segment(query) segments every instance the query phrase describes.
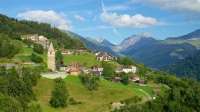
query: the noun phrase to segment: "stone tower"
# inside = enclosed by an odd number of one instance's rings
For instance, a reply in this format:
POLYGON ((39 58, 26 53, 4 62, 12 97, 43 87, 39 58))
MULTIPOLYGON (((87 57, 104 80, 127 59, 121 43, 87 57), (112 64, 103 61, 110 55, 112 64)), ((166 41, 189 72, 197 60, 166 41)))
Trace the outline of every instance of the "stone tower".
POLYGON ((52 42, 51 43, 48 50, 48 60, 47 58, 48 69, 54 71, 56 70, 55 57, 55 52, 52 42))

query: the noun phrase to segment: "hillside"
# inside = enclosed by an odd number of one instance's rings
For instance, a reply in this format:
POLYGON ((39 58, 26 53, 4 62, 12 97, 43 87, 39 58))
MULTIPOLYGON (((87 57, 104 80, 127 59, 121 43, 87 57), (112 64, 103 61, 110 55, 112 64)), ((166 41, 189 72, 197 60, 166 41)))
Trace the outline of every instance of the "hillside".
POLYGON ((168 72, 176 74, 177 76, 186 77, 192 78, 198 80, 200 80, 200 68, 199 70, 200 66, 200 52, 196 53, 195 55, 188 57, 185 59, 181 61, 165 67, 162 69, 168 71, 168 72))
POLYGON ((53 41, 56 46, 56 47, 71 48, 84 48, 84 46, 82 42, 79 39, 70 37, 67 33, 64 32, 57 29, 58 28, 53 28, 48 24, 34 22, 30 21, 26 21, 22 20, 22 21, 16 19, 10 18, 4 15, 1 15, 0 13, 0 29, 1 33, 7 34, 10 38, 16 39, 20 39, 21 35, 32 34, 44 35, 46 37, 52 41, 53 41))
POLYGON ((124 54, 133 58, 138 61, 138 62, 143 63, 148 66, 154 68, 159 69, 165 66, 173 63, 183 59, 193 54, 198 51, 197 50, 196 47, 186 43, 176 44, 164 44, 159 42, 161 41, 151 40, 141 40, 141 41, 130 47, 122 52, 122 54, 124 54))
POLYGON ((48 102, 51 95, 51 91, 53 86, 53 80, 45 79, 40 79, 39 83, 38 84, 35 88, 34 90, 43 110, 45 110, 45 112, 64 112, 68 111, 73 112, 105 112, 109 111, 111 107, 111 103, 113 102, 117 102, 123 100, 136 96, 141 96, 144 102, 150 99, 154 94, 153 88, 157 87, 154 85, 143 86, 139 86, 134 84, 132 85, 128 85, 128 86, 118 83, 111 82, 103 79, 101 80, 99 85, 100 85, 99 89, 96 91, 90 91, 85 88, 80 81, 81 80, 77 77, 70 76, 65 79, 67 87, 68 91, 69 89, 69 94, 76 100, 81 102, 81 104, 75 105, 70 105, 69 107, 62 109, 63 108, 55 109, 53 108, 48 105, 48 102))

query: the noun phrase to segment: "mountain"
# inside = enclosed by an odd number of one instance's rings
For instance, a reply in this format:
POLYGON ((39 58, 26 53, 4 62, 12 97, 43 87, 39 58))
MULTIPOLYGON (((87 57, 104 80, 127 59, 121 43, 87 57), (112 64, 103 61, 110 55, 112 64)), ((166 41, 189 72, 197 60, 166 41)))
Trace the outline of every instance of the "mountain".
POLYGON ((200 71, 200 50, 199 52, 192 56, 188 57, 185 59, 181 61, 165 67, 164 69, 163 67, 163 70, 168 71, 168 72, 176 74, 178 76, 184 77, 188 77, 198 80, 200 80, 200 73, 199 75, 200 71))
POLYGON ((116 52, 124 51, 125 50, 131 47, 132 46, 133 46, 140 41, 149 40, 150 39, 154 39, 148 36, 142 35, 143 34, 139 35, 134 35, 127 38, 122 41, 119 45, 115 46, 115 48, 114 48, 116 52))
POLYGON ((95 38, 88 38, 90 37, 86 38, 87 40, 94 43, 99 45, 108 47, 112 48, 114 46, 116 46, 107 40, 102 38, 97 38, 93 39, 95 38))
POLYGON ((177 40, 175 39, 187 40, 192 39, 190 40, 200 39, 200 29, 199 29, 197 30, 196 30, 192 32, 185 35, 179 37, 175 37, 169 38, 167 39, 177 40))
POLYGON ((116 46, 105 39, 98 38, 96 39, 90 38, 86 38, 74 33, 70 32, 67 33, 70 35, 72 35, 72 37, 80 39, 84 44, 86 47, 87 48, 94 52, 101 51, 107 52, 115 56, 117 56, 119 55, 115 52, 114 52, 112 48, 114 47, 112 46, 116 46))
MULTIPOLYGON (((186 58, 196 53, 200 47, 200 39, 199 41, 195 40, 188 40, 184 39, 180 40, 181 39, 174 40, 176 39, 157 40, 147 35, 143 35, 139 34, 141 35, 133 35, 123 40, 119 45, 115 45, 111 43, 104 39, 99 39, 83 38, 81 39, 85 44, 87 47, 93 51, 103 51, 108 52, 115 55, 126 56, 130 56, 128 57, 132 58, 141 63, 143 63, 151 68, 160 69, 168 65, 170 65, 186 58)), ((195 31, 195 32, 188 34, 187 35, 197 35, 198 30, 195 31)), ((186 37, 186 35, 185 35, 178 38, 186 37)))
POLYGON ((120 52, 123 54, 131 57, 132 58, 133 58, 139 62, 143 63, 148 66, 154 68, 158 69, 162 68, 162 67, 173 63, 179 60, 181 60, 196 52, 197 51, 195 47, 191 45, 186 43, 178 44, 166 44, 161 41, 153 39, 154 38, 144 38, 137 42, 133 45, 122 51, 120 52))

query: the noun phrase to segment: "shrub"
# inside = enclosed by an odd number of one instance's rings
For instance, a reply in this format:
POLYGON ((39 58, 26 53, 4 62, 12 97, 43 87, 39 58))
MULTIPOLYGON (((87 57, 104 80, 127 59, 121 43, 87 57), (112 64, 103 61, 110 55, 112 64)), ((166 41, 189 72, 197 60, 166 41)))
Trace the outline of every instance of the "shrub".
POLYGON ((33 49, 34 52, 41 54, 43 54, 44 50, 42 45, 38 44, 34 44, 33 49))
POLYGON ((36 63, 42 63, 43 61, 43 59, 38 55, 34 53, 32 53, 31 57, 31 61, 35 62, 36 63))
POLYGON ((93 90, 97 90, 98 86, 99 77, 98 77, 94 75, 91 75, 84 74, 80 75, 80 77, 81 81, 86 88, 88 88, 88 90, 92 91, 93 90))
POLYGON ((58 78, 60 79, 55 79, 55 86, 53 91, 52 92, 52 96, 49 103, 50 103, 51 106, 55 108, 62 107, 66 107, 68 103, 68 101, 67 103, 69 97, 68 92, 66 88, 65 83, 62 79, 58 78))

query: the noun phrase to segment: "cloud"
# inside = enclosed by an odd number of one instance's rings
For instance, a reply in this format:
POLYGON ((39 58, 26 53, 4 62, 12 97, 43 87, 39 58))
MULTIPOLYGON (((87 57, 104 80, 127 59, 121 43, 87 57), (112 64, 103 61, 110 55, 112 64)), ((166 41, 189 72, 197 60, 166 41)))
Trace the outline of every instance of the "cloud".
POLYGON ((78 15, 74 15, 74 18, 80 21, 85 21, 85 18, 82 16, 78 15))
POLYGON ((65 18, 63 13, 58 13, 52 10, 46 10, 48 11, 42 10, 29 10, 31 11, 26 11, 18 14, 17 17, 21 19, 33 21, 36 21, 42 23, 48 23, 52 25, 50 26, 54 26, 62 30, 69 30, 70 28, 70 22, 67 20, 65 18))
MULTIPOLYGON (((137 2, 142 3, 150 3, 154 5, 158 6, 165 9, 178 11, 185 12, 185 11, 188 12, 196 13, 200 13, 200 0, 139 0, 141 1, 137 1, 137 2)), ((137 0, 132 0, 132 2, 136 2, 136 1, 137 0)))
POLYGON ((112 12, 108 12, 104 11, 101 15, 101 17, 102 21, 103 21, 115 27, 133 27, 138 28, 143 27, 150 26, 158 24, 158 21, 154 18, 150 17, 146 17, 140 14, 133 15, 133 16, 126 14, 122 14, 122 15, 112 12))
POLYGON ((120 5, 120 4, 117 5, 107 6, 104 8, 108 11, 112 11, 121 10, 127 10, 131 8, 127 5, 123 4, 120 5))

